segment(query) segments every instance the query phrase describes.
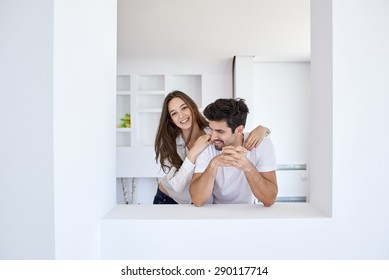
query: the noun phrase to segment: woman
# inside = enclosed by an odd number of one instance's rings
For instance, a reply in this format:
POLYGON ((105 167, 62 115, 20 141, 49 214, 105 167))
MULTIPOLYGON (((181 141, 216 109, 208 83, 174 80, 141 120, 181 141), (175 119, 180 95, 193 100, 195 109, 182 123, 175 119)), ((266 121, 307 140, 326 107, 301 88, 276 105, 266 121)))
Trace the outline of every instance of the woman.
MULTIPOLYGON (((159 160, 162 169, 166 175, 159 180, 157 192, 154 198, 153 204, 190 204, 189 186, 193 173, 197 156, 209 145, 211 144, 207 120, 203 117, 194 101, 190 97, 184 93, 179 91, 173 91, 166 96, 163 104, 161 116, 156 136, 155 145, 156 161, 159 160)), ((259 126, 250 133, 244 147, 250 150, 258 144, 269 131, 266 127, 259 126)))

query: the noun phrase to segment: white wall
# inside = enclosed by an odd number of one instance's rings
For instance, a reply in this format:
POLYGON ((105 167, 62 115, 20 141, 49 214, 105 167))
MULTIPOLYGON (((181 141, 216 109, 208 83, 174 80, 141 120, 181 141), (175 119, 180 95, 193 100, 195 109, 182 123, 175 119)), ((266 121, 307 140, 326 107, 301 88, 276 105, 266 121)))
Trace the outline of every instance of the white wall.
POLYGON ((309 159, 308 166, 310 189, 310 201, 327 214, 332 216, 333 182, 333 96, 333 33, 333 16, 332 1, 321 1, 313 0, 311 4, 311 85, 312 93, 311 97, 310 132, 309 159))
POLYGON ((115 204, 115 128, 116 51, 116 1, 108 0, 95 1, 85 0, 81 1, 55 1, 54 8, 54 167, 56 259, 95 259, 100 257, 99 219, 115 204))
MULTIPOLYGON (((129 242, 127 258, 250 259, 280 259, 291 258, 302 259, 351 258, 370 259, 389 258, 389 211, 386 199, 389 195, 386 178, 389 135, 384 129, 389 118, 387 108, 389 104, 387 93, 389 89, 386 76, 388 72, 388 38, 385 31, 389 23, 387 2, 383 0, 340 0, 328 1, 312 0, 312 13, 314 17, 324 16, 324 33, 318 40, 323 49, 314 48, 313 52, 325 52, 324 60, 332 57, 324 49, 333 46, 333 103, 331 93, 332 89, 326 64, 318 64, 319 70, 325 76, 316 76, 316 87, 322 82, 322 94, 328 94, 324 108, 332 104, 323 121, 325 135, 319 134, 325 145, 312 148, 323 150, 324 161, 333 163, 329 178, 318 185, 332 183, 332 218, 240 220, 235 219, 138 221, 138 226, 125 236, 129 242), (156 243, 155 228, 165 241, 156 243), (328 35, 328 30, 333 30, 333 43, 328 35), (333 152, 326 156, 325 152, 333 147, 333 152), (333 21, 327 21, 332 14, 333 21)), ((1 258, 88 258, 97 258, 99 226, 98 215, 112 205, 114 184, 114 95, 104 94, 105 80, 76 79, 79 73, 90 73, 88 66, 82 70, 56 65, 54 73, 75 73, 72 79, 65 77, 55 83, 66 80, 79 84, 68 98, 50 93, 51 81, 44 78, 50 75, 50 48, 44 49, 52 40, 49 34, 51 2, 42 2, 38 5, 29 6, 27 1, 21 2, 8 1, 6 10, 1 7, 1 36, 17 36, 1 45, 1 75, 5 78, 1 85, 1 201, 1 258), (75 115, 86 120, 98 112, 103 123, 92 130, 76 122, 71 113, 63 108, 72 108, 75 115), (28 28, 36 23, 40 28, 23 33, 5 31, 3 21, 11 25, 12 31, 25 30, 25 19, 32 15, 31 10, 38 7, 43 9, 34 20, 28 21, 28 28), (21 109, 28 113, 35 126, 22 131, 11 124, 10 120, 26 121, 21 116, 21 109), (86 100, 79 95, 89 96, 89 87, 83 85, 84 80, 96 91, 94 107, 85 106, 86 100), (36 85, 39 74, 34 66, 42 67, 42 84, 36 85), (56 252, 53 244, 54 216, 58 248, 56 252), (25 81, 20 83, 21 69, 29 70, 25 81), (24 46, 29 41, 29 48, 14 53, 15 46, 24 46), (74 141, 71 137, 83 134, 86 140, 74 141), (26 133, 30 135, 31 146, 25 146, 26 133), (16 93, 28 101, 22 104, 16 93), (105 122, 112 117, 112 128, 105 122), (97 191, 98 195, 90 197, 91 190, 97 191), (27 172, 27 177, 20 175, 20 170, 27 172), (15 85, 24 90, 15 92, 15 85), (27 226, 31 235, 24 235, 27 226), (25 53, 34 49, 33 56, 25 53), (104 171, 99 162, 105 161, 104 171), (49 105, 54 98, 54 108, 49 105), (51 144, 58 153, 54 155, 51 144), (93 85, 97 81, 102 88, 93 85), (112 180, 112 186, 105 185, 112 180), (102 106, 105 102, 113 105, 102 106)), ((107 17, 111 18, 114 2, 107 0, 107 17)), ((63 3, 62 19, 72 5, 63 3)), ((82 42, 81 51, 88 55, 82 45, 89 43, 72 38, 73 43, 82 42)), ((102 28, 108 39, 115 33, 102 28)), ((78 8, 84 4, 93 7, 92 1, 82 1, 78 8)), ((114 55, 108 45, 107 51, 99 54, 114 55)), ((62 24, 70 24, 70 30, 74 30, 68 17, 62 24)), ((77 58, 65 52, 65 56, 73 61, 77 58)), ((82 68, 86 66, 82 60, 75 65, 82 68)), ((101 42, 90 34, 91 42, 101 42)), ((106 82, 113 85, 115 77, 112 73, 112 80, 106 82)), ((328 170, 316 177, 322 179, 328 170)), ((59 42, 66 38, 60 37, 53 42, 59 42)), ((55 49, 54 58, 60 54, 55 49)), ((318 132, 323 131, 323 127, 317 127, 318 132)))
POLYGON ((89 1, 57 1, 2 1, 0 6, 1 16, 1 103, 1 126, 0 227, 0 259, 100 259, 100 219, 115 204, 115 94, 116 72, 116 0, 89 1))
POLYGON ((0 8, 0 119, 0 238, 0 259, 52 259, 55 253, 54 242, 54 193, 53 184, 54 180, 53 167, 53 91, 53 16, 52 12, 53 4, 51 0, 26 1, 1 1, 0 8))
POLYGON ((253 64, 254 72, 253 104, 249 108, 255 110, 251 110, 250 115, 251 120, 256 120, 262 122, 274 132, 271 136, 273 142, 276 148, 277 164, 306 163, 308 158, 310 115, 310 98, 311 94, 310 85, 310 62, 257 62, 253 64))
POLYGON ((386 128, 389 117, 389 86, 387 73, 389 73, 389 37, 387 36, 389 28, 389 2, 383 0, 363 1, 333 1, 333 130, 333 203, 334 219, 347 231, 336 239, 344 250, 357 250, 361 256, 389 259, 389 205, 387 200, 389 196, 389 186, 387 175, 389 152, 389 133, 386 128))
MULTIPOLYGON (((112 249, 115 241, 105 244, 106 254, 102 257, 113 258, 146 259, 389 259, 389 207, 387 201, 389 190, 386 177, 389 154, 387 125, 389 100, 387 77, 389 61, 387 29, 389 25, 387 14, 389 4, 382 0, 366 0, 354 1, 337 0, 331 1, 311 0, 312 24, 312 129, 310 150, 311 180, 311 203, 326 214, 328 218, 270 219, 235 219, 226 217, 222 219, 176 219, 152 218, 148 220, 130 219, 126 222, 106 219, 105 234, 120 234, 124 241, 116 252, 112 249), (156 228, 161 239, 155 237, 156 228)), ((213 209, 200 208, 197 212, 204 213, 213 209)), ((265 211, 270 212, 279 209, 275 206, 265 211)))

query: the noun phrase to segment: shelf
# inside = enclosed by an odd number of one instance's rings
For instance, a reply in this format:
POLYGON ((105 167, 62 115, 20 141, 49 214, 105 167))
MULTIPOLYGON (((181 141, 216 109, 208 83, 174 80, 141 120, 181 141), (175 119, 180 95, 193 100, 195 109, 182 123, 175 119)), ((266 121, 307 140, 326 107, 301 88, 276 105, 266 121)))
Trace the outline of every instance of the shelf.
POLYGON ((159 108, 152 108, 150 109, 142 109, 138 110, 138 113, 161 113, 161 109, 159 108))
POLYGON ((143 91, 137 91, 137 95, 146 95, 144 96, 151 95, 161 95, 165 96, 166 94, 166 90, 147 90, 143 91))
POLYGON ((131 91, 119 90, 117 90, 116 95, 121 96, 129 96, 131 95, 131 91))
POLYGON ((131 128, 117 128, 117 132, 126 133, 130 133, 131 132, 131 128))
POLYGON ((176 220, 180 223, 182 219, 195 220, 260 220, 277 219, 324 218, 330 218, 310 203, 276 203, 271 207, 267 207, 257 204, 206 204, 201 207, 196 207, 190 204, 172 205, 164 205, 162 208, 155 205, 117 205, 103 217, 104 222, 106 220, 118 221, 124 223, 131 221, 150 220, 176 220))

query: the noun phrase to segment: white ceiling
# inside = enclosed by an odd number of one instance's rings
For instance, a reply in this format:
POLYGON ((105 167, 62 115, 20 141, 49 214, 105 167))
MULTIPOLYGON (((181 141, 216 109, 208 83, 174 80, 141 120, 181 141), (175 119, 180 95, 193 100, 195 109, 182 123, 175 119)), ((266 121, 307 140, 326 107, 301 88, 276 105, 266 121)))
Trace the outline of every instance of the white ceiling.
POLYGON ((262 57, 301 57, 308 58, 310 54, 310 0, 118 0, 118 57, 170 57, 174 56, 183 57, 209 56, 216 57, 232 57, 236 55, 256 55, 262 57))

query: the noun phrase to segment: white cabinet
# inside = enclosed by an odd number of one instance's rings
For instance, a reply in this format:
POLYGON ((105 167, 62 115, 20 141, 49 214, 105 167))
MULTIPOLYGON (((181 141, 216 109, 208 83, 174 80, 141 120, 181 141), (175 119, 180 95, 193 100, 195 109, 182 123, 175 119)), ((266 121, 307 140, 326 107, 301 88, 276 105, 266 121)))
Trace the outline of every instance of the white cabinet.
POLYGON ((158 164, 155 159, 154 145, 155 137, 159 122, 161 111, 165 96, 170 92, 174 90, 179 90, 184 92, 190 96, 201 109, 202 105, 202 74, 179 74, 175 75, 169 74, 143 75, 130 73, 130 74, 117 74, 117 106, 116 114, 117 126, 121 126, 122 120, 128 113, 131 118, 131 127, 117 127, 116 139, 117 161, 117 177, 159 177, 163 175, 158 164))

